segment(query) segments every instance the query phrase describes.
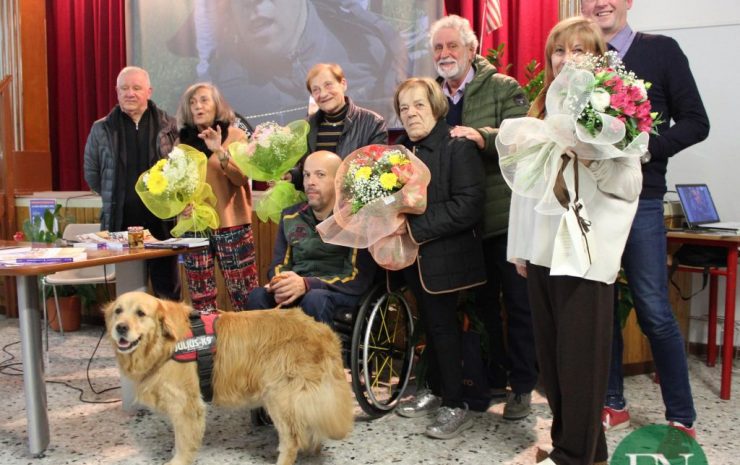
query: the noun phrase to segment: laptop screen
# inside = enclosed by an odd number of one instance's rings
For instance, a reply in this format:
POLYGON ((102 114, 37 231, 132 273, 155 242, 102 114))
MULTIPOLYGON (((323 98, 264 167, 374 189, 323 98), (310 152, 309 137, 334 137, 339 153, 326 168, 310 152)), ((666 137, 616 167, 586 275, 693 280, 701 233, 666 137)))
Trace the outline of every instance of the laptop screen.
POLYGON ((677 184, 676 188, 684 213, 686 220, 690 227, 707 223, 712 223, 720 221, 719 217, 707 185, 705 184, 677 184))

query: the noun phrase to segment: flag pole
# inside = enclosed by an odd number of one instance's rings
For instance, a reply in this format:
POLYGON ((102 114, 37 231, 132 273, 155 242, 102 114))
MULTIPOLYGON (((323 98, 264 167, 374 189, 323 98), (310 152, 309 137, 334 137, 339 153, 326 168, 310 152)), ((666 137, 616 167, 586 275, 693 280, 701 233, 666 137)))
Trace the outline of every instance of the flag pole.
POLYGON ((478 2, 482 7, 481 18, 480 23, 479 51, 479 55, 483 56, 482 50, 483 46, 483 38, 484 34, 485 22, 487 11, 485 2, 478 2))

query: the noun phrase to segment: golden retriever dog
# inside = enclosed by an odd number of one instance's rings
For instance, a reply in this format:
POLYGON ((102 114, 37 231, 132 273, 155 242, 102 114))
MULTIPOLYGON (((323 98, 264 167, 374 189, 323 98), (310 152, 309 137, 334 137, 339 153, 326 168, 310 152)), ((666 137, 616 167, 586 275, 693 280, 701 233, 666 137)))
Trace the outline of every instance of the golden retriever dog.
MULTIPOLYGON (((294 465, 298 451, 319 452, 325 438, 342 439, 351 432, 354 420, 352 395, 343 370, 339 339, 327 325, 315 321, 298 309, 275 309, 244 312, 222 312, 215 324, 216 346, 212 379, 214 404, 229 407, 265 407, 279 435, 278 465, 294 465)), ((206 406, 201 396, 195 361, 183 363, 171 359, 177 341, 185 339, 190 329, 189 320, 190 307, 181 303, 161 300, 142 292, 128 292, 107 305, 104 311, 107 329, 114 346, 118 363, 123 373, 136 383, 136 401, 168 416, 173 426, 175 437, 174 455, 168 465, 190 465, 201 445, 205 428, 206 406)))

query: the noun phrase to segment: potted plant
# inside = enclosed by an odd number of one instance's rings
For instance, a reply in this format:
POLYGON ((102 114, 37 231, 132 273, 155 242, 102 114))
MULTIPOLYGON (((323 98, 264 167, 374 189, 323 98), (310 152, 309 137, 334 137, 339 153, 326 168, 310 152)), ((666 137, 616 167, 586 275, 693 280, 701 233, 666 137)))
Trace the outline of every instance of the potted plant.
POLYGON ((33 242, 54 243, 59 239, 63 226, 67 219, 60 212, 62 205, 57 203, 53 211, 49 209, 45 210, 42 216, 34 216, 23 222, 23 239, 29 241, 33 242))
MULTIPOLYGON (((55 286, 59 303, 61 319, 61 329, 71 332, 79 329, 81 321, 81 311, 83 307, 87 308, 97 302, 96 286, 89 284, 81 284, 79 285, 67 285, 55 286)), ((53 290, 53 286, 46 285, 45 290, 45 295, 49 325, 55 331, 60 331, 60 323, 58 320, 53 290)))

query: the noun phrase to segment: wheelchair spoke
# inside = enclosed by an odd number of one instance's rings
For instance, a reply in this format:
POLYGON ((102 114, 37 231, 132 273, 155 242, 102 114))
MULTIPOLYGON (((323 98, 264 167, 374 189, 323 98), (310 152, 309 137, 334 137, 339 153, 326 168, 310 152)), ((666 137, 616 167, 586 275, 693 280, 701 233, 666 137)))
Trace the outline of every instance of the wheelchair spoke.
POLYGON ((413 353, 411 345, 411 337, 413 330, 412 316, 407 303, 395 293, 386 293, 379 287, 375 291, 379 297, 367 300, 368 304, 363 306, 358 314, 354 330, 352 348, 352 376, 353 388, 362 409, 372 417, 379 416, 393 409, 405 389, 410 376, 413 353))

